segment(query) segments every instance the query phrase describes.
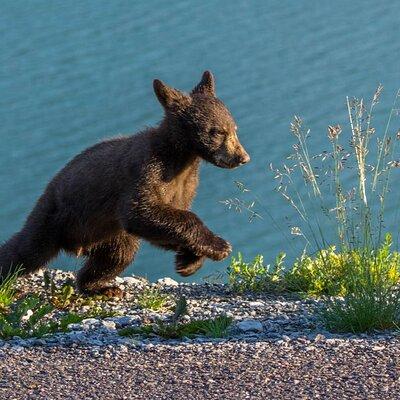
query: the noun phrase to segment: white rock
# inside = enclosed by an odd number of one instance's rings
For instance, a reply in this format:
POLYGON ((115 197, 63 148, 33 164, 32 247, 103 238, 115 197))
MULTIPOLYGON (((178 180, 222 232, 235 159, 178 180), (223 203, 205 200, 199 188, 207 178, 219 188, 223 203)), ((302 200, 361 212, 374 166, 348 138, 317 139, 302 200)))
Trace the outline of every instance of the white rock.
POLYGON ((67 329, 73 331, 80 330, 82 329, 82 325, 79 323, 71 323, 67 325, 67 329))
POLYGON ((124 278, 118 277, 116 277, 115 280, 116 283, 120 284, 124 282, 124 278))
POLYGON ((254 308, 265 307, 265 304, 263 302, 259 301, 251 301, 248 303, 249 307, 254 308))
POLYGON ((98 324, 99 322, 99 320, 95 318, 86 318, 88 319, 84 319, 80 322, 84 325, 91 325, 98 324))
POLYGON ((122 345, 122 343, 118 348, 119 352, 124 352, 122 353, 128 352, 128 347, 126 345, 122 345))
POLYGON ((107 320, 112 321, 119 327, 124 327, 130 325, 135 322, 140 322, 140 317, 136 316, 119 316, 115 317, 112 317, 107 319, 107 320))
POLYGON ((21 317, 21 321, 25 322, 29 320, 29 318, 33 315, 33 311, 30 309, 27 310, 25 315, 21 317))
POLYGON ((249 320, 244 320, 237 323, 237 328, 243 332, 261 332, 263 331, 263 327, 262 323, 256 320, 252 320, 248 319, 249 320))
POLYGON ((134 286, 143 286, 145 284, 141 279, 134 277, 126 277, 122 279, 124 280, 124 281, 127 285, 134 286))
POLYGON ((108 320, 102 320, 101 322, 102 326, 109 330, 114 330, 116 329, 116 325, 115 322, 108 320))
POLYGON ((160 279, 157 282, 158 284, 168 286, 178 286, 179 284, 179 283, 171 278, 167 277, 160 279))

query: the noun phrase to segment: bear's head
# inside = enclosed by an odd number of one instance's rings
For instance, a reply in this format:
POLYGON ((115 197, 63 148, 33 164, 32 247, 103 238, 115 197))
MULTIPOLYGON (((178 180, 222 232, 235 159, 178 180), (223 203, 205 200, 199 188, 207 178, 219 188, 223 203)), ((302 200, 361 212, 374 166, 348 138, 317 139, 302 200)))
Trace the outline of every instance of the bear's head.
POLYGON ((215 96, 215 85, 213 76, 210 71, 205 71, 199 84, 188 95, 168 86, 161 81, 156 79, 153 83, 155 93, 165 111, 166 124, 172 128, 173 134, 180 135, 180 140, 185 143, 189 143, 192 150, 203 159, 219 167, 226 168, 234 168, 251 160, 249 156, 239 141, 237 134, 237 126, 232 116, 224 104, 215 96))

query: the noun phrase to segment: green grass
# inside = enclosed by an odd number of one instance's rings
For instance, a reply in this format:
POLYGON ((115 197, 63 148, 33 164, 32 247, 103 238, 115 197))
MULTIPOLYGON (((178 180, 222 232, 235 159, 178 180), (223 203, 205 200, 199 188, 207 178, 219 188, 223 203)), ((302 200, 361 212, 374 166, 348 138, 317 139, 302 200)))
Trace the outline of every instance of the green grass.
POLYGON ((69 312, 66 314, 60 319, 59 324, 60 331, 65 332, 69 331, 68 330, 68 325, 71 324, 75 323, 79 323, 84 319, 89 317, 85 315, 81 315, 76 313, 70 312, 69 312))
POLYGON ((343 300, 337 299, 329 300, 321 316, 328 330, 335 332, 344 333, 348 332, 357 333, 371 332, 375 330, 398 329, 400 322, 399 314, 400 312, 400 299, 397 292, 391 290, 380 292, 376 287, 371 290, 367 288, 361 288, 355 293, 347 294, 343 300))
POLYGON ((45 270, 44 275, 44 281, 46 301, 52 305, 56 309, 65 311, 68 310, 74 310, 77 308, 84 306, 89 307, 89 309, 85 314, 85 318, 102 318, 119 315, 118 311, 106 310, 98 303, 109 300, 106 296, 99 295, 89 296, 82 295, 76 292, 72 280, 68 280, 58 287, 52 278, 49 272, 45 270))
POLYGON ((167 304, 170 299, 168 295, 161 293, 159 289, 153 288, 146 288, 137 298, 137 303, 141 308, 156 311, 163 309, 167 304))
POLYGON ((264 267, 260 255, 251 263, 244 262, 241 256, 233 259, 235 268, 229 268, 230 282, 234 290, 241 292, 247 291, 264 292, 271 292, 271 286, 275 292, 278 288, 283 291, 303 293, 309 296, 332 296, 325 299, 326 305, 320 316, 329 330, 337 332, 351 332, 356 333, 373 331, 379 329, 394 329, 400 325, 400 293, 399 289, 400 273, 400 253, 391 250, 392 244, 391 235, 386 235, 384 242, 376 249, 356 249, 345 252, 337 252, 334 246, 317 253, 314 257, 303 254, 294 264, 293 268, 280 269, 278 275, 264 267))
POLYGON ((194 320, 189 322, 173 323, 165 323, 159 320, 156 324, 150 325, 146 325, 139 327, 130 327, 119 330, 119 335, 131 337, 138 335, 142 335, 146 336, 155 335, 168 339, 181 339, 188 336, 190 338, 195 336, 202 335, 213 338, 220 338, 225 337, 232 322, 232 318, 225 316, 219 316, 213 319, 194 320))
POLYGON ((33 294, 28 295, 11 303, 7 309, 0 313, 0 338, 5 340, 17 336, 23 338, 29 338, 34 337, 39 338, 45 335, 52 334, 59 332, 67 332, 69 324, 81 322, 84 318, 102 318, 116 315, 116 313, 103 310, 98 308, 94 308, 84 313, 77 313, 68 311, 56 319, 52 318, 51 314, 57 309, 46 299, 33 294))
POLYGON ((391 243, 391 236, 387 235, 384 243, 376 250, 351 252, 346 261, 343 299, 334 299, 328 300, 322 316, 328 329, 338 332, 351 332, 355 333, 397 328, 400 322, 400 295, 399 288, 400 266, 400 257, 398 253, 390 251, 391 243))
POLYGON ((16 293, 16 282, 18 278, 19 273, 19 269, 15 272, 5 277, 0 284, 0 311, 6 309, 13 301, 15 297, 16 293))
POLYGON ((16 336, 23 338, 29 338, 34 337, 39 338, 49 334, 53 334, 57 332, 67 332, 69 324, 80 322, 86 316, 73 313, 64 314, 58 321, 47 319, 54 310, 54 306, 36 295, 31 294, 12 303, 7 311, 0 314, 0 338, 5 339, 10 339, 16 336))

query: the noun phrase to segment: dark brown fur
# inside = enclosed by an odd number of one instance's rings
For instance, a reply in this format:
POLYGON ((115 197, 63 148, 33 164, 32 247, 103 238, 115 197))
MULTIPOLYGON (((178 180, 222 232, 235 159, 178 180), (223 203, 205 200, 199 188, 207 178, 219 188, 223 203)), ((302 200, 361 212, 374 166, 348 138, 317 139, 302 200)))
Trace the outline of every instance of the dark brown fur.
POLYGON ((0 248, 0 279, 22 265, 24 273, 30 273, 45 265, 62 250, 87 257, 86 263, 77 276, 78 287, 82 292, 116 294, 113 288, 107 287, 107 283, 124 270, 132 261, 139 247, 140 237, 159 247, 176 251, 176 269, 183 276, 191 275, 201 267, 204 259, 221 260, 228 256, 231 250, 230 244, 210 231, 194 213, 188 210, 194 197, 198 183, 198 172, 201 158, 220 167, 232 168, 249 161, 249 157, 237 139, 235 122, 223 103, 215 97, 214 80, 212 74, 206 70, 201 81, 190 94, 185 94, 164 84, 158 80, 154 80, 154 90, 165 111, 165 116, 158 127, 148 129, 133 136, 108 140, 87 149, 70 161, 51 181, 33 209, 21 231, 17 233, 0 248))

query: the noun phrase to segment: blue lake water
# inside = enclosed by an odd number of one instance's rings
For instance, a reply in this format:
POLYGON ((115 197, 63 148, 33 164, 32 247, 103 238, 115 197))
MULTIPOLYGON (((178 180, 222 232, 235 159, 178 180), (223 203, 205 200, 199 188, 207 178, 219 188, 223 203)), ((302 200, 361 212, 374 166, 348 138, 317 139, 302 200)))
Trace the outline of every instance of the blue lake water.
MULTIPOLYGON (((400 3, 393 1, 243 1, 82 1, 78 2, 46 1, 3 1, 0 7, 0 240, 4 240, 21 227, 29 211, 51 177, 76 153, 104 138, 119 134, 129 134, 161 120, 162 111, 152 91, 152 80, 157 77, 174 86, 188 91, 196 84, 205 68, 212 70, 216 77, 218 95, 230 108, 237 121, 240 139, 252 157, 252 163, 231 172, 205 164, 202 168, 199 191, 193 208, 208 225, 231 242, 235 251, 242 251, 248 258, 259 252, 271 261, 280 250, 292 251, 292 256, 302 248, 290 235, 283 235, 289 228, 288 216, 293 216, 293 212, 274 191, 275 183, 268 169, 269 163, 279 164, 290 152, 291 137, 288 126, 294 114, 303 116, 311 130, 311 141, 317 152, 327 147, 326 128, 328 124, 346 124, 345 95, 370 97, 380 81, 385 88, 375 119, 377 129, 383 126, 395 93, 400 85, 400 25, 400 3), (249 201, 256 195, 264 205, 260 212, 264 218, 248 223, 248 215, 228 210, 219 201, 238 196, 235 180, 244 182, 252 191, 244 194, 249 201), (278 229, 268 215, 279 225, 278 229)), ((144 244, 134 264, 125 272, 144 275, 153 280, 166 275, 175 277, 172 255, 144 244)), ((225 270, 227 262, 208 263, 192 280, 198 280, 209 274, 225 270)), ((50 264, 60 268, 77 269, 80 261, 62 256, 50 264)), ((387 214, 393 223, 398 202, 388 204, 387 214)))

